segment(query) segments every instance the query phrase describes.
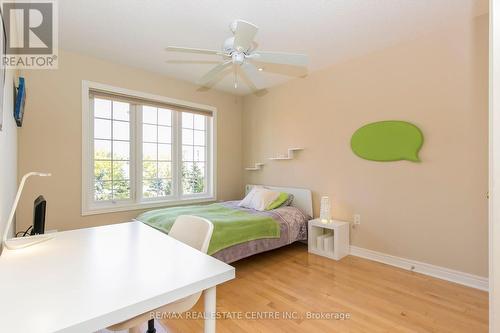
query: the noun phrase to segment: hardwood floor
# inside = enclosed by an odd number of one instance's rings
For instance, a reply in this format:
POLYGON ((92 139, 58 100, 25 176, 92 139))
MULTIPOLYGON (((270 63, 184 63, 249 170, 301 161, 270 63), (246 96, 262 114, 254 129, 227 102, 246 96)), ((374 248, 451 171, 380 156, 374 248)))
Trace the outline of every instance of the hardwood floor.
MULTIPOLYGON (((283 248, 251 257, 235 263, 237 278, 219 287, 217 291, 217 309, 224 318, 217 320, 217 332, 370 332, 422 332, 479 333, 488 331, 488 294, 478 290, 352 256, 347 257, 338 262, 307 253, 307 247, 302 244, 293 244, 283 248), (319 313, 342 313, 350 315, 349 319, 306 319, 307 311, 319 313), (253 320, 248 317, 255 317, 258 311, 281 317, 288 313, 289 319, 269 319, 253 320), (238 315, 244 318, 237 319, 238 315)), ((169 332, 203 332, 203 319, 168 319, 162 322, 169 332)), ((203 311, 202 298, 192 311, 203 311)))

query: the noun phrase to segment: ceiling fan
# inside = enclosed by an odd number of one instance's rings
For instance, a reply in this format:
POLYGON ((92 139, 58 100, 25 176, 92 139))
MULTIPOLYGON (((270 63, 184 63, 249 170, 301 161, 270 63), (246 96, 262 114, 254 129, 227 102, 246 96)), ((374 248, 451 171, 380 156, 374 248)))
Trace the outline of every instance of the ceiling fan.
POLYGON ((254 38, 259 28, 252 23, 242 20, 235 20, 230 25, 230 29, 234 36, 227 38, 224 42, 221 50, 213 50, 194 48, 171 46, 166 47, 166 51, 206 54, 218 55, 223 57, 223 61, 208 72, 197 81, 198 85, 206 86, 215 81, 222 73, 226 69, 232 67, 234 76, 234 85, 236 89, 238 85, 237 77, 239 68, 246 76, 255 90, 261 90, 266 85, 260 73, 263 69, 254 65, 251 61, 295 66, 306 67, 308 63, 307 55, 284 53, 256 51, 257 44, 254 42, 254 38))

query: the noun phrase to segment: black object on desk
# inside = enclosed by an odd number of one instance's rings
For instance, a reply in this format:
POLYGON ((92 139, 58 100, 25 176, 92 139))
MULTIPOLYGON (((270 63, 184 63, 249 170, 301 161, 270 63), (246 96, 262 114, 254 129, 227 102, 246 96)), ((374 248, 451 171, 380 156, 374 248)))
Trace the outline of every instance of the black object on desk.
POLYGON ((33 227, 31 231, 31 235, 44 234, 45 226, 46 203, 46 201, 42 195, 40 195, 34 202, 34 214, 33 227))

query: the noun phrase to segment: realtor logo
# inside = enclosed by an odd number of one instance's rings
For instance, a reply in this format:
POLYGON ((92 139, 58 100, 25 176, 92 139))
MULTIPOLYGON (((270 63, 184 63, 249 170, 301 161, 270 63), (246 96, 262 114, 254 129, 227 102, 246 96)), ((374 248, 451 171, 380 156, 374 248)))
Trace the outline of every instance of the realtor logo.
POLYGON ((5 32, 7 39, 5 50, 2 61, 2 65, 7 68, 28 69, 57 69, 57 13, 55 0, 47 0, 46 1, 6 2, 2 3, 2 13, 5 32))

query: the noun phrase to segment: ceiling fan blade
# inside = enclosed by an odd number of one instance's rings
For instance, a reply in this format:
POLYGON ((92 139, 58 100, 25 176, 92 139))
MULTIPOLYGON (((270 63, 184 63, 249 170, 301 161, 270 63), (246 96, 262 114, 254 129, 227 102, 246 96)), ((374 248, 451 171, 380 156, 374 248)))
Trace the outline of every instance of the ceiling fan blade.
POLYGON ((282 53, 272 52, 262 52, 258 51, 251 54, 247 57, 255 61, 271 63, 298 66, 306 67, 308 63, 308 56, 301 54, 282 53))
POLYGON ((253 40, 258 30, 258 27, 248 22, 242 20, 238 20, 235 32, 234 44, 233 48, 240 52, 244 52, 248 50, 252 45, 253 40))
POLYGON ((213 64, 215 65, 220 63, 220 61, 214 60, 166 60, 165 62, 169 64, 213 64))
POLYGON ((197 81, 198 84, 204 86, 209 83, 215 80, 220 73, 225 69, 231 65, 232 65, 232 61, 227 61, 218 65, 213 68, 207 73, 197 81))
POLYGON ((181 47, 172 46, 168 46, 165 50, 167 51, 178 52, 192 53, 205 54, 213 54, 217 55, 218 54, 223 54, 221 51, 204 49, 195 48, 181 47))
POLYGON ((246 62, 244 62, 241 66, 241 68, 251 82, 257 90, 260 90, 264 88, 265 84, 265 82, 262 76, 258 70, 253 64, 246 62))

